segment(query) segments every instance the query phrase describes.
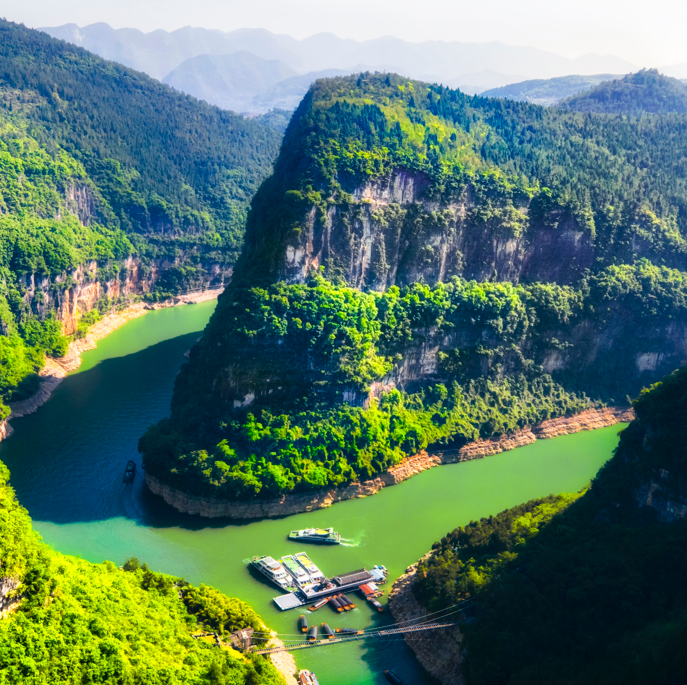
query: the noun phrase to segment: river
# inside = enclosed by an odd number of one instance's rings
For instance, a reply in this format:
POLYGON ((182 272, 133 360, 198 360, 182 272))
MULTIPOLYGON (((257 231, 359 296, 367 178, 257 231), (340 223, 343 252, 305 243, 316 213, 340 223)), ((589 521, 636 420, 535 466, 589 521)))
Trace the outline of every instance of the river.
MULTIPOLYGON (((390 571, 391 581, 431 548, 431 544, 452 528, 536 497, 583 488, 612 453, 620 426, 546 440, 486 459, 435 468, 369 498, 347 501, 326 510, 278 519, 234 523, 179 514, 145 490, 139 471, 133 485, 123 485, 122 478, 127 460, 134 459, 141 467, 136 442, 145 429, 168 413, 174 378, 188 351, 207 322, 216 304, 212 302, 153 311, 123 326, 83 355, 83 365, 60 384, 49 402, 32 415, 11 422, 16 433, 0 445, 0 459, 11 469, 11 483, 45 541, 60 551, 96 562, 110 559, 120 566, 128 556, 136 556, 156 570, 180 576, 195 584, 204 582, 249 602, 278 633, 295 633, 298 610, 280 614, 270 600, 278 593, 248 571, 247 560, 256 554, 279 556, 301 550, 284 538, 290 530, 312 526, 333 526, 353 542, 336 548, 308 547, 307 551, 327 576, 383 563, 390 571)), ((408 648, 400 640, 330 646, 296 653, 297 666, 315 671, 322 685, 385 683, 381 672, 389 667, 402 676, 406 685, 426 685, 436 682, 425 674, 408 648)), ((365 627, 389 620, 387 614, 373 614, 361 600, 356 610, 339 617, 326 606, 310 618, 333 626, 365 627)))

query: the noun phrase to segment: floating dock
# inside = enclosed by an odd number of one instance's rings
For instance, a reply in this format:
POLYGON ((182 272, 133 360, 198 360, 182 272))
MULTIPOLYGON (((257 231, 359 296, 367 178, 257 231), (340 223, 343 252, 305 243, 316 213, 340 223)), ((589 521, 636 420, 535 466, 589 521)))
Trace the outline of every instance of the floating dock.
MULTIPOLYGON (((307 573, 307 579, 302 584, 294 574, 294 577, 299 587, 296 591, 279 597, 275 597, 273 601, 280 610, 287 610, 295 608, 337 595, 358 590, 363 584, 383 582, 386 578, 386 569, 382 566, 375 566, 370 572, 363 568, 347 573, 335 576, 331 579, 327 579, 304 553, 299 553, 292 557, 307 573), (308 567, 307 562, 311 563, 313 568, 308 567)), ((289 565, 286 561, 287 557, 282 557, 282 563, 290 571, 289 565)), ((354 606, 350 599, 348 604, 354 606)), ((297 574, 302 578, 303 574, 297 574)))

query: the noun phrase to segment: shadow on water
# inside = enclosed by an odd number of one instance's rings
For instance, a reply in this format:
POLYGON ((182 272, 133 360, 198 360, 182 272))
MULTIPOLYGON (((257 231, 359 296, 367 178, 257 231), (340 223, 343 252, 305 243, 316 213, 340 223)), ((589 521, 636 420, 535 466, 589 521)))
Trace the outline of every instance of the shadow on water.
MULTIPOLYGON (((401 634, 393 637, 367 640, 362 645, 360 658, 374 675, 374 683, 387 683, 384 673, 385 670, 391 670, 403 681, 404 685, 438 685, 439 682, 427 674, 419 663, 415 655, 405 642, 401 634)), ((393 616, 385 609, 384 613, 373 614, 368 629, 379 629, 394 623, 393 616)))
POLYGON ((184 354, 199 336, 196 332, 161 342, 136 353, 103 361, 89 370, 68 376, 56 389, 49 401, 35 413, 12 421, 14 436, 0 444, 0 458, 11 470, 11 481, 19 499, 34 519, 58 524, 99 521, 117 517, 126 517, 146 526, 159 527, 177 526, 193 530, 227 526, 227 520, 210 520, 181 514, 148 491, 143 482, 141 459, 137 449, 138 440, 148 427, 168 415, 175 376, 184 361, 184 354), (137 463, 137 473, 133 484, 123 484, 123 477, 127 462, 131 459, 137 463))

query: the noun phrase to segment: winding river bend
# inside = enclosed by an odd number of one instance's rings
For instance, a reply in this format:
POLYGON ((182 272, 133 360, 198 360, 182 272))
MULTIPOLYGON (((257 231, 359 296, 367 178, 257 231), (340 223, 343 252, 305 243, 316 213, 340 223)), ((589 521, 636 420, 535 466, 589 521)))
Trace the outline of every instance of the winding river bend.
MULTIPOLYGON (((335 548, 308 547, 310 554, 328 576, 380 563, 389 567, 391 581, 429 549, 434 541, 456 526, 539 496, 581 489, 612 454, 619 426, 547 440, 485 459, 435 468, 369 498, 342 502, 327 510, 277 519, 237 523, 180 515, 146 491, 139 472, 132 486, 121 483, 127 460, 141 462, 135 445, 147 426, 167 415, 174 378, 188 350, 208 321, 216 302, 210 302, 154 311, 126 324, 83 355, 83 365, 58 387, 49 402, 32 415, 13 421, 14 435, 0 445, 0 459, 11 469, 11 482, 44 539, 56 549, 97 563, 107 559, 119 564, 134 555, 157 570, 181 576, 196 584, 203 582, 248 601, 278 633, 295 633, 298 611, 279 613, 270 601, 277 591, 250 574, 246 565, 249 558, 259 554, 279 556, 301 550, 284 536, 292 529, 313 526, 333 526, 352 542, 335 548)), ((323 685, 385 683, 382 671, 391 667, 409 685, 432 684, 402 640, 332 646, 295 653, 299 667, 313 669, 323 685)), ((389 620, 386 614, 372 614, 361 600, 356 610, 339 617, 326 606, 311 618, 334 626, 365 627, 389 620)))

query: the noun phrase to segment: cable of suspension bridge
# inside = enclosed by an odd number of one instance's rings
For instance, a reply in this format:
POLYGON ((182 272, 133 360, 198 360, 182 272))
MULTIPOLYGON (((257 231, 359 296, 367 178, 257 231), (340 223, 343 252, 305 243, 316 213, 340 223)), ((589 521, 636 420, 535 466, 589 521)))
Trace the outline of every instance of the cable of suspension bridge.
MULTIPOLYGON (((364 633, 392 629, 395 627, 400 627, 405 624, 412 623, 416 625, 421 625, 430 622, 441 620, 447 616, 459 613, 460 609, 453 611, 448 611, 459 607, 471 604, 471 600, 465 600, 457 604, 422 616, 390 624, 377 628, 370 628, 362 629, 364 633), (433 617, 431 621, 425 620, 433 617), (444 616, 438 616, 438 614, 444 614, 444 616)), ((274 634, 266 631, 255 631, 253 634, 257 636, 268 636, 280 638, 283 637, 290 637, 305 636, 305 633, 278 633, 274 634)))

